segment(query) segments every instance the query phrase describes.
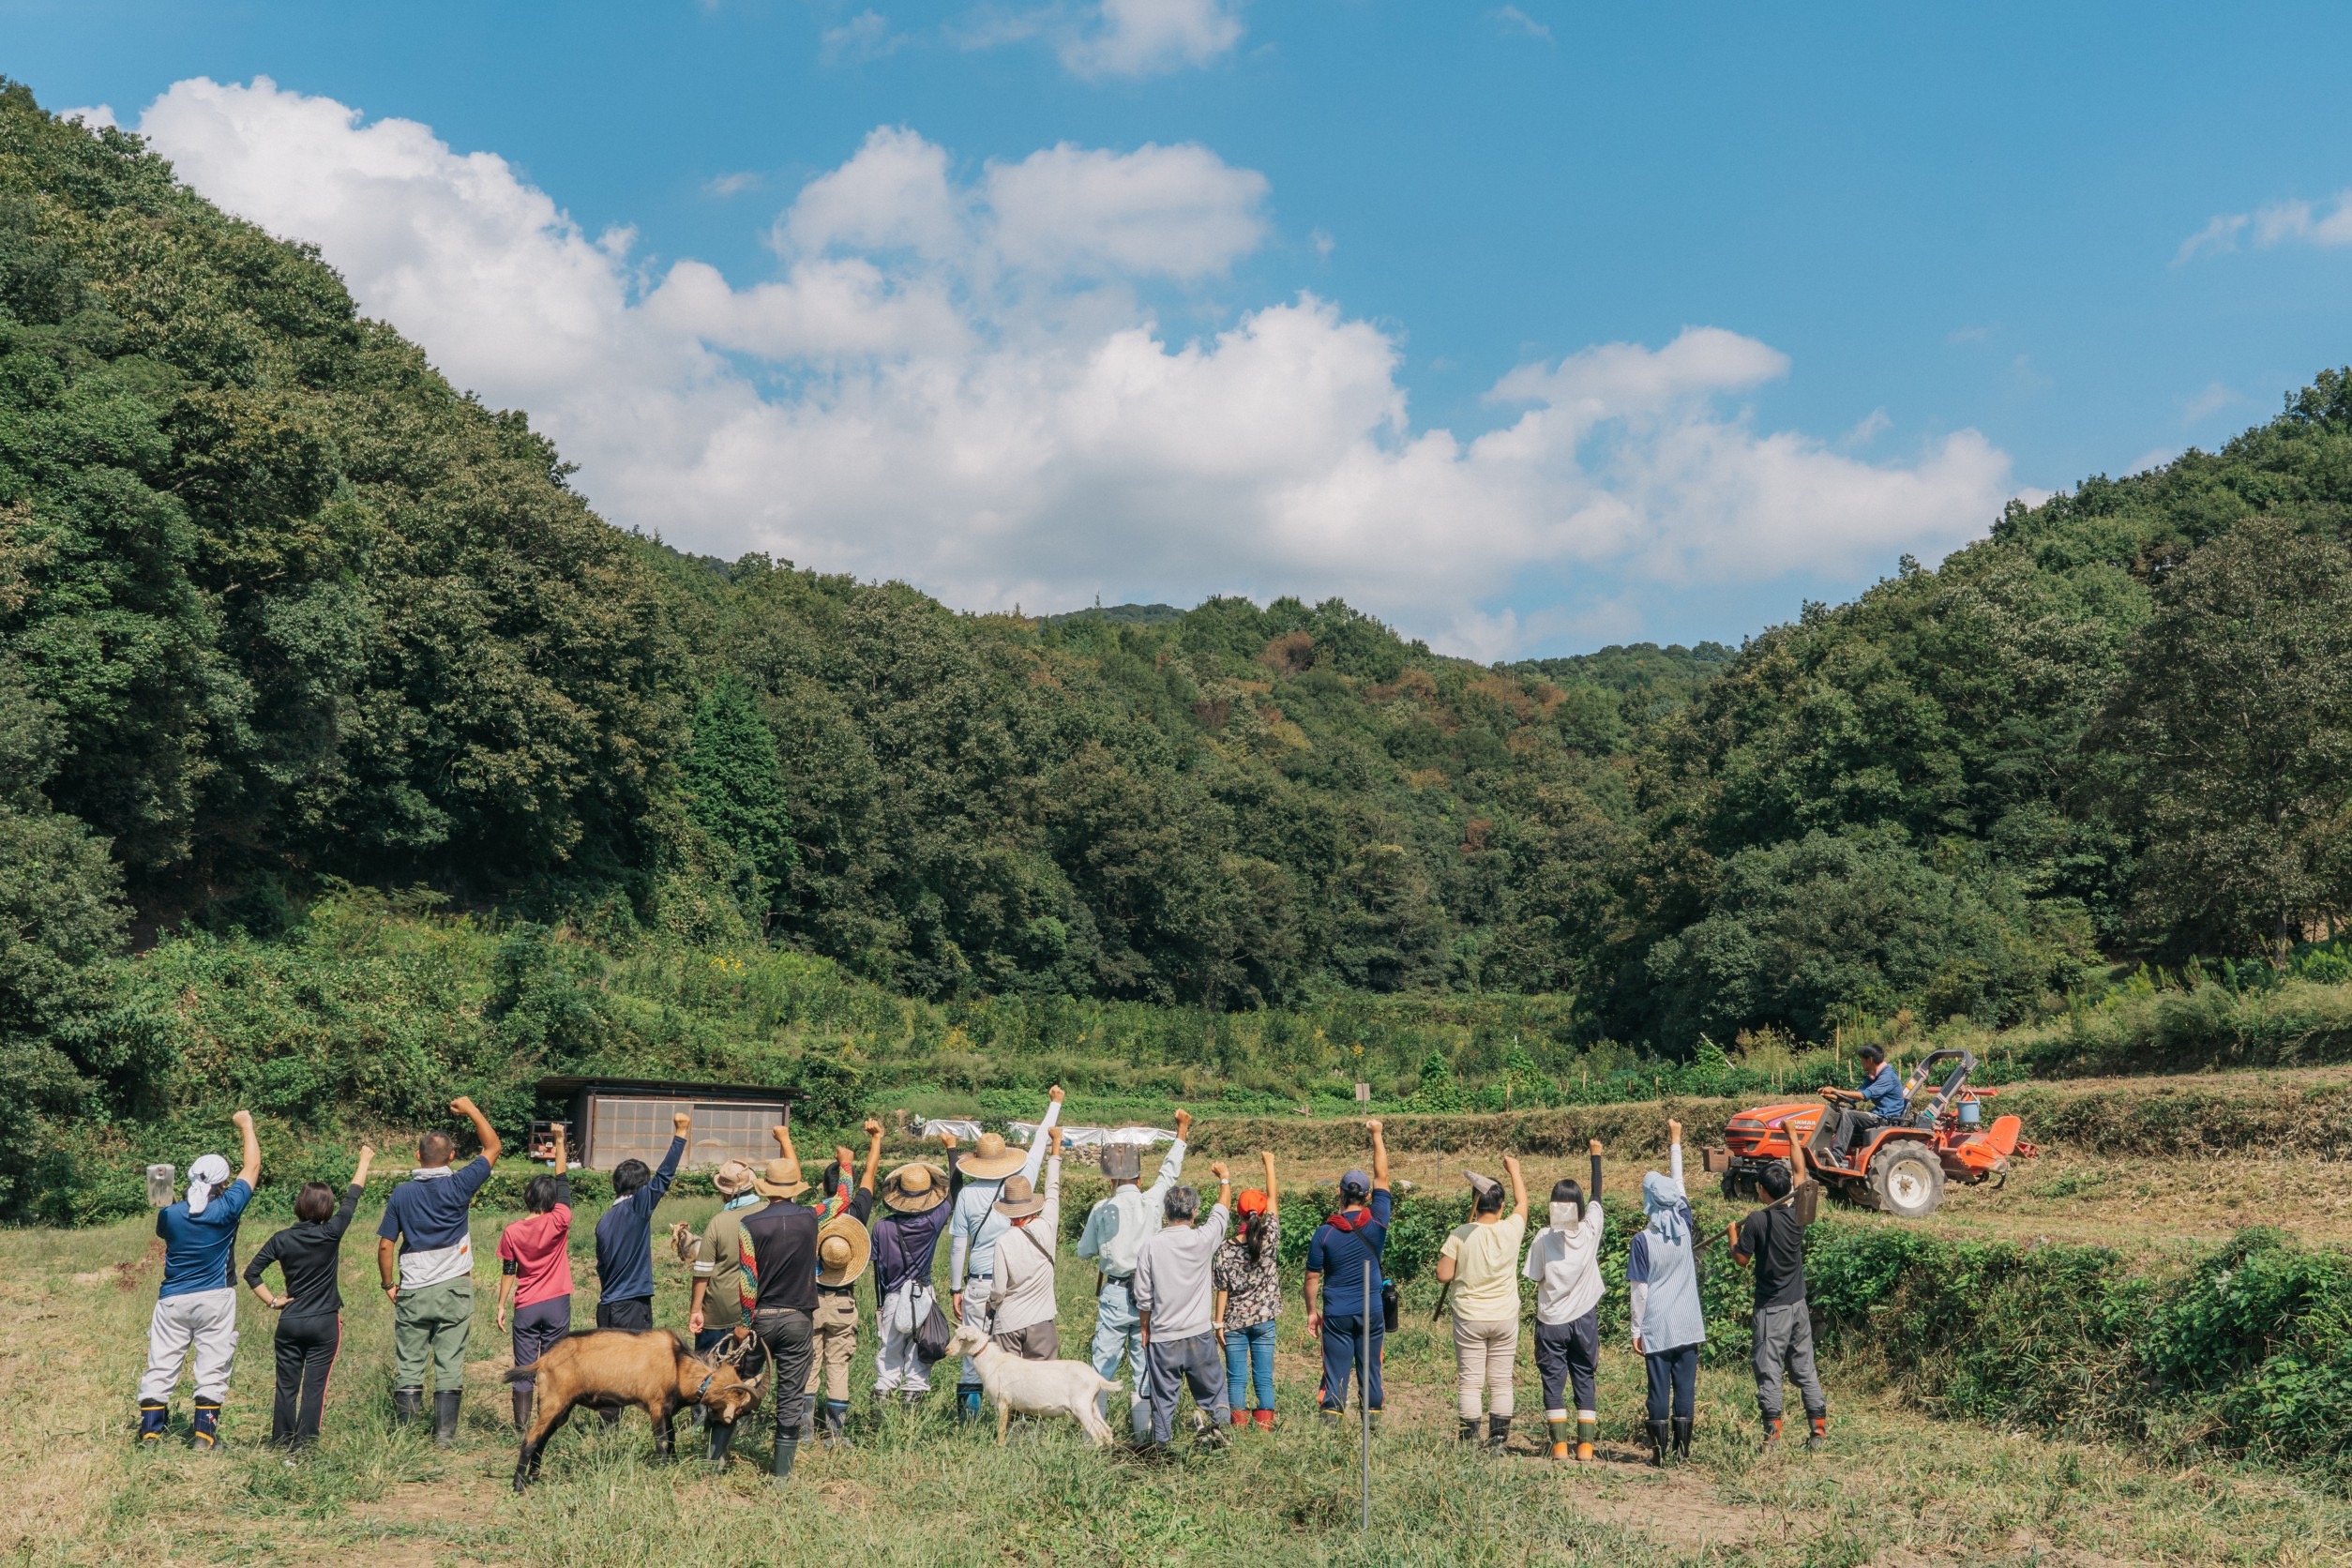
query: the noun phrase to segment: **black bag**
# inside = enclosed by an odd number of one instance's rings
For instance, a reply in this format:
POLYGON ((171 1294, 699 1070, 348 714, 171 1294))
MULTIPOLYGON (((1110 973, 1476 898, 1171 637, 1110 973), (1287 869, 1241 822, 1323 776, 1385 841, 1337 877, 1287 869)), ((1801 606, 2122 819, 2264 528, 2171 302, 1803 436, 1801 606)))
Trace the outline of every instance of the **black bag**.
POLYGON ((1395 1281, 1383 1278, 1380 1290, 1384 1334, 1397 1333, 1400 1306, 1398 1287, 1395 1281))
POLYGON ((917 1327, 914 1337, 916 1357, 927 1368, 945 1357, 954 1332, 934 1293, 927 1316, 917 1327))

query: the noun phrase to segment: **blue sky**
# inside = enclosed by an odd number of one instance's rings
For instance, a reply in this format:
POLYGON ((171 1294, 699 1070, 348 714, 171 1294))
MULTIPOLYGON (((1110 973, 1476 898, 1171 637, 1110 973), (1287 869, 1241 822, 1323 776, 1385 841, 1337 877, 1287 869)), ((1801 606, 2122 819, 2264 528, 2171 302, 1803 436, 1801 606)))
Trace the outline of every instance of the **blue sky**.
POLYGON ((362 297, 491 400, 528 406, 584 464, 580 484, 608 515, 700 550, 769 549, 809 565, 905 578, 968 607, 1335 591, 1445 646, 1487 656, 1574 650, 1628 638, 1737 638, 1981 532, 2004 498, 2224 441, 2322 367, 2352 360, 2352 131, 2334 112, 2352 53, 2352 11, 2322 7, 1814 7, 1794 17, 1746 6, 1408 5, 1390 0, 1043 0, 1042 4, 188 5, 0 3, 0 67, 54 107, 105 105, 232 209, 320 244, 362 297))

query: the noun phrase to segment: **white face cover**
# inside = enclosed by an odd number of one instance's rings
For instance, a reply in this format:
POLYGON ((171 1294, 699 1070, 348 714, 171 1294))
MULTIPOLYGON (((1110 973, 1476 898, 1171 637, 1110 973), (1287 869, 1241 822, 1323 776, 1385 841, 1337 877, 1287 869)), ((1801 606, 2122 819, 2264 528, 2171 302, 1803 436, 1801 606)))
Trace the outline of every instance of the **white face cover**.
POLYGON ((188 1210, 191 1216, 203 1214, 214 1193, 230 1182, 230 1168, 222 1155, 208 1153, 198 1158, 189 1168, 188 1210))
POLYGON ((1552 1229, 1572 1229, 1578 1224, 1578 1217, 1576 1203, 1555 1201, 1549 1204, 1549 1218, 1552 1229))

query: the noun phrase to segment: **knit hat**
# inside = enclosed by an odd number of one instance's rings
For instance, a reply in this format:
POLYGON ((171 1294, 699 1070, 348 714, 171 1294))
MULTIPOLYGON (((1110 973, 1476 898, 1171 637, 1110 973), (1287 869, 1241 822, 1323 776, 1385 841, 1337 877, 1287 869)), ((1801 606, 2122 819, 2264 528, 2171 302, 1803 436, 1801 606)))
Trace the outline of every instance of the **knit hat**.
POLYGON ((208 1153, 199 1157, 190 1167, 188 1174, 188 1211, 191 1217, 203 1214, 217 1190, 230 1184, 231 1171, 225 1158, 216 1153, 208 1153))
POLYGON ((972 1151, 963 1155, 957 1162, 957 1168, 967 1178, 978 1180, 993 1180, 1010 1176, 1026 1163, 1025 1153, 1009 1148, 1002 1134, 987 1131, 978 1138, 972 1151))

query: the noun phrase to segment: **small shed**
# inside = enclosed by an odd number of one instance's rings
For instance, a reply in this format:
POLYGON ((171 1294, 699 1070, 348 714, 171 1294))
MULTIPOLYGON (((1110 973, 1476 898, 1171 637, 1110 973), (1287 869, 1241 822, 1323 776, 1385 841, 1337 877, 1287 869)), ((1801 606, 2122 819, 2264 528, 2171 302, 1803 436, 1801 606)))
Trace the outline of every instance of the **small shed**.
POLYGON ((761 1166, 777 1154, 771 1129, 790 1123, 791 1095, 781 1088, 608 1078, 556 1077, 541 1079, 537 1091, 543 1103, 563 1104, 568 1123, 569 1156, 580 1167, 608 1170, 633 1157, 656 1165, 671 1142, 673 1115, 684 1109, 695 1120, 683 1166, 707 1168, 732 1158, 761 1166))

